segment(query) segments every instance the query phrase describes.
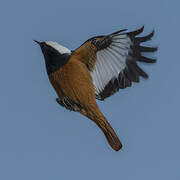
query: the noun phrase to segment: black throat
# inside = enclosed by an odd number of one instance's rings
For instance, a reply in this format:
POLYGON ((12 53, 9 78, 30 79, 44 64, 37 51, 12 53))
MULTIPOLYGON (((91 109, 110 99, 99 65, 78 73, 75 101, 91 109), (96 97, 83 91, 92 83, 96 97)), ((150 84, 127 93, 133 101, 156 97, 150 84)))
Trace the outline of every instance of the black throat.
POLYGON ((41 47, 45 60, 46 67, 47 71, 48 76, 49 75, 55 72, 66 64, 69 60, 71 56, 71 54, 70 53, 66 53, 62 54, 60 53, 55 49, 50 46, 49 46, 45 44, 43 45, 42 43, 41 47))
POLYGON ((71 54, 62 54, 64 55, 60 55, 55 58, 56 57, 51 58, 47 58, 47 60, 45 57, 46 68, 47 70, 48 75, 49 75, 55 72, 66 64, 69 60, 71 56, 71 54))

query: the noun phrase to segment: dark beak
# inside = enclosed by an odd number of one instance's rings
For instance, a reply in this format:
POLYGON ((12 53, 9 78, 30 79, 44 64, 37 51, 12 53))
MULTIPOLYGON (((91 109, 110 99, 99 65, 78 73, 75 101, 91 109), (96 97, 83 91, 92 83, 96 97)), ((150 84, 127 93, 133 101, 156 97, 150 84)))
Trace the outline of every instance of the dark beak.
POLYGON ((41 42, 34 40, 34 42, 35 42, 40 45, 41 45, 41 42))

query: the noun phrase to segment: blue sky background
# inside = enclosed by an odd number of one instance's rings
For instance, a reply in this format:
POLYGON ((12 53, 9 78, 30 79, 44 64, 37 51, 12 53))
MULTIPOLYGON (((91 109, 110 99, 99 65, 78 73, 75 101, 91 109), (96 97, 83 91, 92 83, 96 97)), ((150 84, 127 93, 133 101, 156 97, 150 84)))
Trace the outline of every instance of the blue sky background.
POLYGON ((40 1, 34 0, 29 1, 19 0, 14 1, 2 0, 0 4, 0 78, 1 85, 0 93, 0 180, 57 180, 61 179, 66 180, 74 179, 83 180, 101 179, 106 180, 112 179, 135 180, 180 180, 180 174, 180 117, 179 112, 180 88, 179 71, 180 67, 179 50, 179 41, 180 17, 179 8, 180 4, 178 0, 153 0, 149 1, 141 0, 132 1, 128 0, 124 1, 120 0, 102 1, 93 0, 89 1, 80 0, 72 1, 64 0, 40 1), (148 81, 142 80, 140 84, 135 84, 131 87, 121 91, 99 105, 102 111, 113 126, 124 145, 123 150, 115 152, 111 149, 102 133, 94 123, 77 113, 69 112, 59 106, 55 101, 56 95, 47 78, 43 57, 39 48, 32 40, 54 40, 71 49, 75 49, 77 47, 91 36, 109 33, 125 28, 133 30, 145 25, 145 35, 155 28, 157 34, 149 44, 160 46, 157 54, 158 62, 152 65, 141 65, 150 76, 148 81))

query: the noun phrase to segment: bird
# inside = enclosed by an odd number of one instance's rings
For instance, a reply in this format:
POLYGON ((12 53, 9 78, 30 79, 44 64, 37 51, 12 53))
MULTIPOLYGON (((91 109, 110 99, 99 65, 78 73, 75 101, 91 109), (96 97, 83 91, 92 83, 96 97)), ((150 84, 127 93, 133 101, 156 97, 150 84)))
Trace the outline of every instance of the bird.
POLYGON ((56 102, 60 105, 68 110, 78 112, 90 119, 101 129, 113 150, 118 151, 122 148, 122 144, 116 133, 106 118, 101 111, 96 101, 97 99, 102 101, 120 90, 131 86, 133 82, 139 82, 141 77, 147 79, 148 75, 139 65, 139 63, 156 63, 156 58, 147 57, 148 53, 152 53, 157 51, 157 47, 151 47, 142 45, 140 44, 150 40, 154 34, 154 29, 150 34, 143 36, 138 36, 144 31, 144 25, 142 27, 134 31, 129 31, 126 29, 119 30, 110 34, 97 36, 90 38, 77 48, 75 50, 71 50, 53 41, 43 41, 41 42, 34 40, 40 47, 44 56, 46 68, 49 80, 57 95, 56 102))

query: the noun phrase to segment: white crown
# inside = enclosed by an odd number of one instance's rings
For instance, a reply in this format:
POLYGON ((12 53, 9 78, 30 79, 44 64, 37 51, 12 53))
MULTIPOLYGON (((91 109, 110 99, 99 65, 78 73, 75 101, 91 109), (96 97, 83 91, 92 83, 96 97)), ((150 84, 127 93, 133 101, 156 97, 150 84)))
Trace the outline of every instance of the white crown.
POLYGON ((67 48, 61 45, 56 42, 50 41, 46 41, 45 43, 50 46, 52 47, 62 54, 67 53, 71 53, 71 51, 67 48))

